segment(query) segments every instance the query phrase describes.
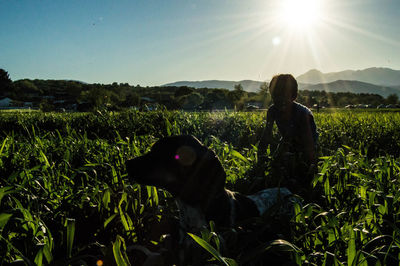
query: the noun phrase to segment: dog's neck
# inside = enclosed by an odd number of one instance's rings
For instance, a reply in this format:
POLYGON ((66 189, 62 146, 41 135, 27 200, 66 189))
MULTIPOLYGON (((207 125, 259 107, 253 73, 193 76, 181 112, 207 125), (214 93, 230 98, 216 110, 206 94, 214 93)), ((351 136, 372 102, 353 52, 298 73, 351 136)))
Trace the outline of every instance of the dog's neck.
POLYGON ((231 227, 235 225, 236 208, 235 206, 233 192, 224 189, 224 192, 218 193, 212 198, 210 206, 205 210, 199 206, 194 206, 185 202, 178 197, 176 199, 176 203, 178 207, 180 219, 180 226, 183 231, 188 232, 199 232, 203 228, 207 228, 207 220, 213 220, 217 224, 223 226, 231 227), (221 212, 226 214, 221 216, 221 212))
POLYGON ((186 203, 179 198, 177 198, 176 201, 178 207, 180 219, 180 225, 183 230, 191 232, 196 231, 197 231, 202 228, 207 226, 207 224, 205 216, 203 211, 199 208, 190 205, 186 203))

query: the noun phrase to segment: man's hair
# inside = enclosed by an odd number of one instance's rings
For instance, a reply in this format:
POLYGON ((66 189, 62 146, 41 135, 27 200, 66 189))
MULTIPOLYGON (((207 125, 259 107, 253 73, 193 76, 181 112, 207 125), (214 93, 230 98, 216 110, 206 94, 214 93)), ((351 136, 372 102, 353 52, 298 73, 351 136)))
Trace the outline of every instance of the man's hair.
POLYGON ((297 99, 298 88, 298 84, 295 78, 290 74, 278 74, 280 75, 275 75, 272 79, 269 84, 269 88, 271 95, 281 95, 285 92, 291 92, 293 99, 297 99))

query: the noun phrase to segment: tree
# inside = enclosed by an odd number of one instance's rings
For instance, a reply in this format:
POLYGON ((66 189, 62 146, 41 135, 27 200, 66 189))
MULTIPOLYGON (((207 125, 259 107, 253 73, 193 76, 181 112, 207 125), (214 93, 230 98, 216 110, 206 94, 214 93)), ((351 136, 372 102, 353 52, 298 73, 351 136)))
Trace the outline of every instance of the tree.
POLYGON ((239 91, 244 92, 243 86, 239 83, 240 84, 235 84, 234 87, 234 91, 239 91))
POLYGON ((386 101, 387 104, 397 104, 399 102, 399 98, 397 94, 391 94, 387 96, 386 101))
POLYGON ((229 92, 228 95, 228 96, 233 103, 237 102, 238 101, 243 97, 245 93, 241 84, 238 84, 234 85, 234 90, 229 92))
POLYGON ((0 94, 7 94, 12 84, 12 80, 9 77, 9 76, 8 72, 3 69, 0 69, 0 94))
POLYGON ((233 92, 232 91, 228 91, 224 89, 209 89, 206 95, 204 100, 203 107, 205 109, 209 109, 211 110, 216 108, 217 109, 228 107, 226 108, 232 108, 233 106, 232 102, 228 99, 229 97, 229 93, 233 92))
POLYGON ((78 98, 81 93, 83 89, 82 84, 77 82, 70 82, 67 87, 66 90, 71 97, 75 99, 78 98))
POLYGON ((46 99, 44 99, 40 102, 39 106, 40 110, 44 112, 50 112, 55 110, 55 106, 46 99))
POLYGON ((269 93, 268 92, 268 84, 265 82, 263 82, 260 86, 260 90, 258 91, 258 95, 260 100, 262 103, 262 107, 264 108, 268 107, 271 102, 271 97, 269 93))
POLYGON ((268 94, 268 86, 267 82, 263 82, 260 86, 260 88, 258 92, 258 94, 262 95, 264 96, 268 94))
POLYGON ((204 97, 198 93, 195 92, 187 95, 185 95, 179 98, 179 101, 183 109, 194 109, 203 103, 204 99, 204 97))
POLYGON ((127 107, 138 106, 140 103, 140 97, 137 93, 131 92, 126 95, 125 101, 121 104, 123 107, 127 107))
POLYGON ((302 104, 304 104, 304 105, 309 107, 313 106, 313 105, 318 103, 318 102, 315 98, 310 95, 306 96, 304 96, 303 99, 302 104))
POLYGON ((26 79, 22 80, 14 81, 13 86, 13 90, 8 93, 12 98, 19 100, 27 101, 31 101, 35 98, 42 93, 41 89, 36 86, 33 82, 33 81, 26 79))
POLYGON ((228 95, 228 96, 230 100, 234 106, 238 105, 241 100, 246 94, 246 93, 243 88, 241 84, 238 84, 234 85, 234 90, 229 92, 228 95))
POLYGON ((95 108, 98 108, 107 106, 112 103, 111 102, 110 95, 111 97, 111 92, 103 88, 99 87, 92 87, 91 89, 86 91, 82 91, 80 97, 79 96, 81 102, 85 102, 89 104, 91 106, 95 108))
POLYGON ((174 95, 175 98, 178 98, 183 96, 188 95, 194 92, 195 90, 192 88, 190 88, 186 86, 181 86, 183 87, 179 87, 176 91, 174 95))

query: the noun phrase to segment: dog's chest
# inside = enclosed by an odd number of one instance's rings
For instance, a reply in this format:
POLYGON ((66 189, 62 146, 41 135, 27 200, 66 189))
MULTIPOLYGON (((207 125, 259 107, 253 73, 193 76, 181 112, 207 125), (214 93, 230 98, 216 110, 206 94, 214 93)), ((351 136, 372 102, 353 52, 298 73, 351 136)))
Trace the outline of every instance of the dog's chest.
POLYGON ((181 228, 187 231, 191 231, 194 229, 199 229, 207 225, 207 224, 204 213, 200 210, 199 209, 189 205, 178 198, 176 201, 179 210, 180 222, 181 228))

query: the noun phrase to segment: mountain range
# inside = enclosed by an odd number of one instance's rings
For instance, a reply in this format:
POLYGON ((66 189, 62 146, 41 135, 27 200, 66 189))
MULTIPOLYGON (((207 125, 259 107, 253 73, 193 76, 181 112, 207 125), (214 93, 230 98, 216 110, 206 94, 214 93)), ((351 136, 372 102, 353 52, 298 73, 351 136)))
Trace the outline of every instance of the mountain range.
POLYGON ((387 86, 400 86, 400 71, 387 68, 375 68, 369 68, 362 70, 347 70, 338 72, 322 73, 321 71, 314 69, 307 72, 297 77, 298 82, 312 84, 327 83, 339 80, 352 80, 364 82, 369 83, 376 85, 387 86))
POLYGON ((184 86, 196 88, 217 88, 221 89, 224 88, 229 90, 233 90, 235 85, 240 84, 241 84, 244 89, 245 90, 249 92, 255 92, 259 90, 260 86, 263 82, 261 81, 247 80, 235 81, 213 80, 206 80, 204 81, 180 81, 163 85, 164 86, 175 86, 179 87, 184 86))
MULTIPOLYGON (((369 93, 374 94, 378 94, 386 97, 391 94, 396 94, 400 96, 400 70, 395 70, 388 68, 377 68, 375 67, 362 70, 347 70, 338 72, 322 73, 321 71, 314 69, 307 72, 297 77, 296 78, 299 83, 299 90, 311 90, 335 92, 369 93)), ((204 81, 181 81, 162 85, 165 86, 185 86, 197 88, 225 88, 229 90, 233 90, 235 85, 241 84, 244 89, 249 92, 257 92, 263 82, 251 80, 233 81, 211 80, 204 81)))
POLYGON ((400 96, 400 88, 392 87, 381 86, 359 81, 351 80, 339 80, 327 83, 311 84, 303 84, 300 88, 301 90, 320 91, 332 92, 336 93, 340 92, 363 93, 378 94, 384 97, 386 97, 391 94, 396 94, 400 96))

